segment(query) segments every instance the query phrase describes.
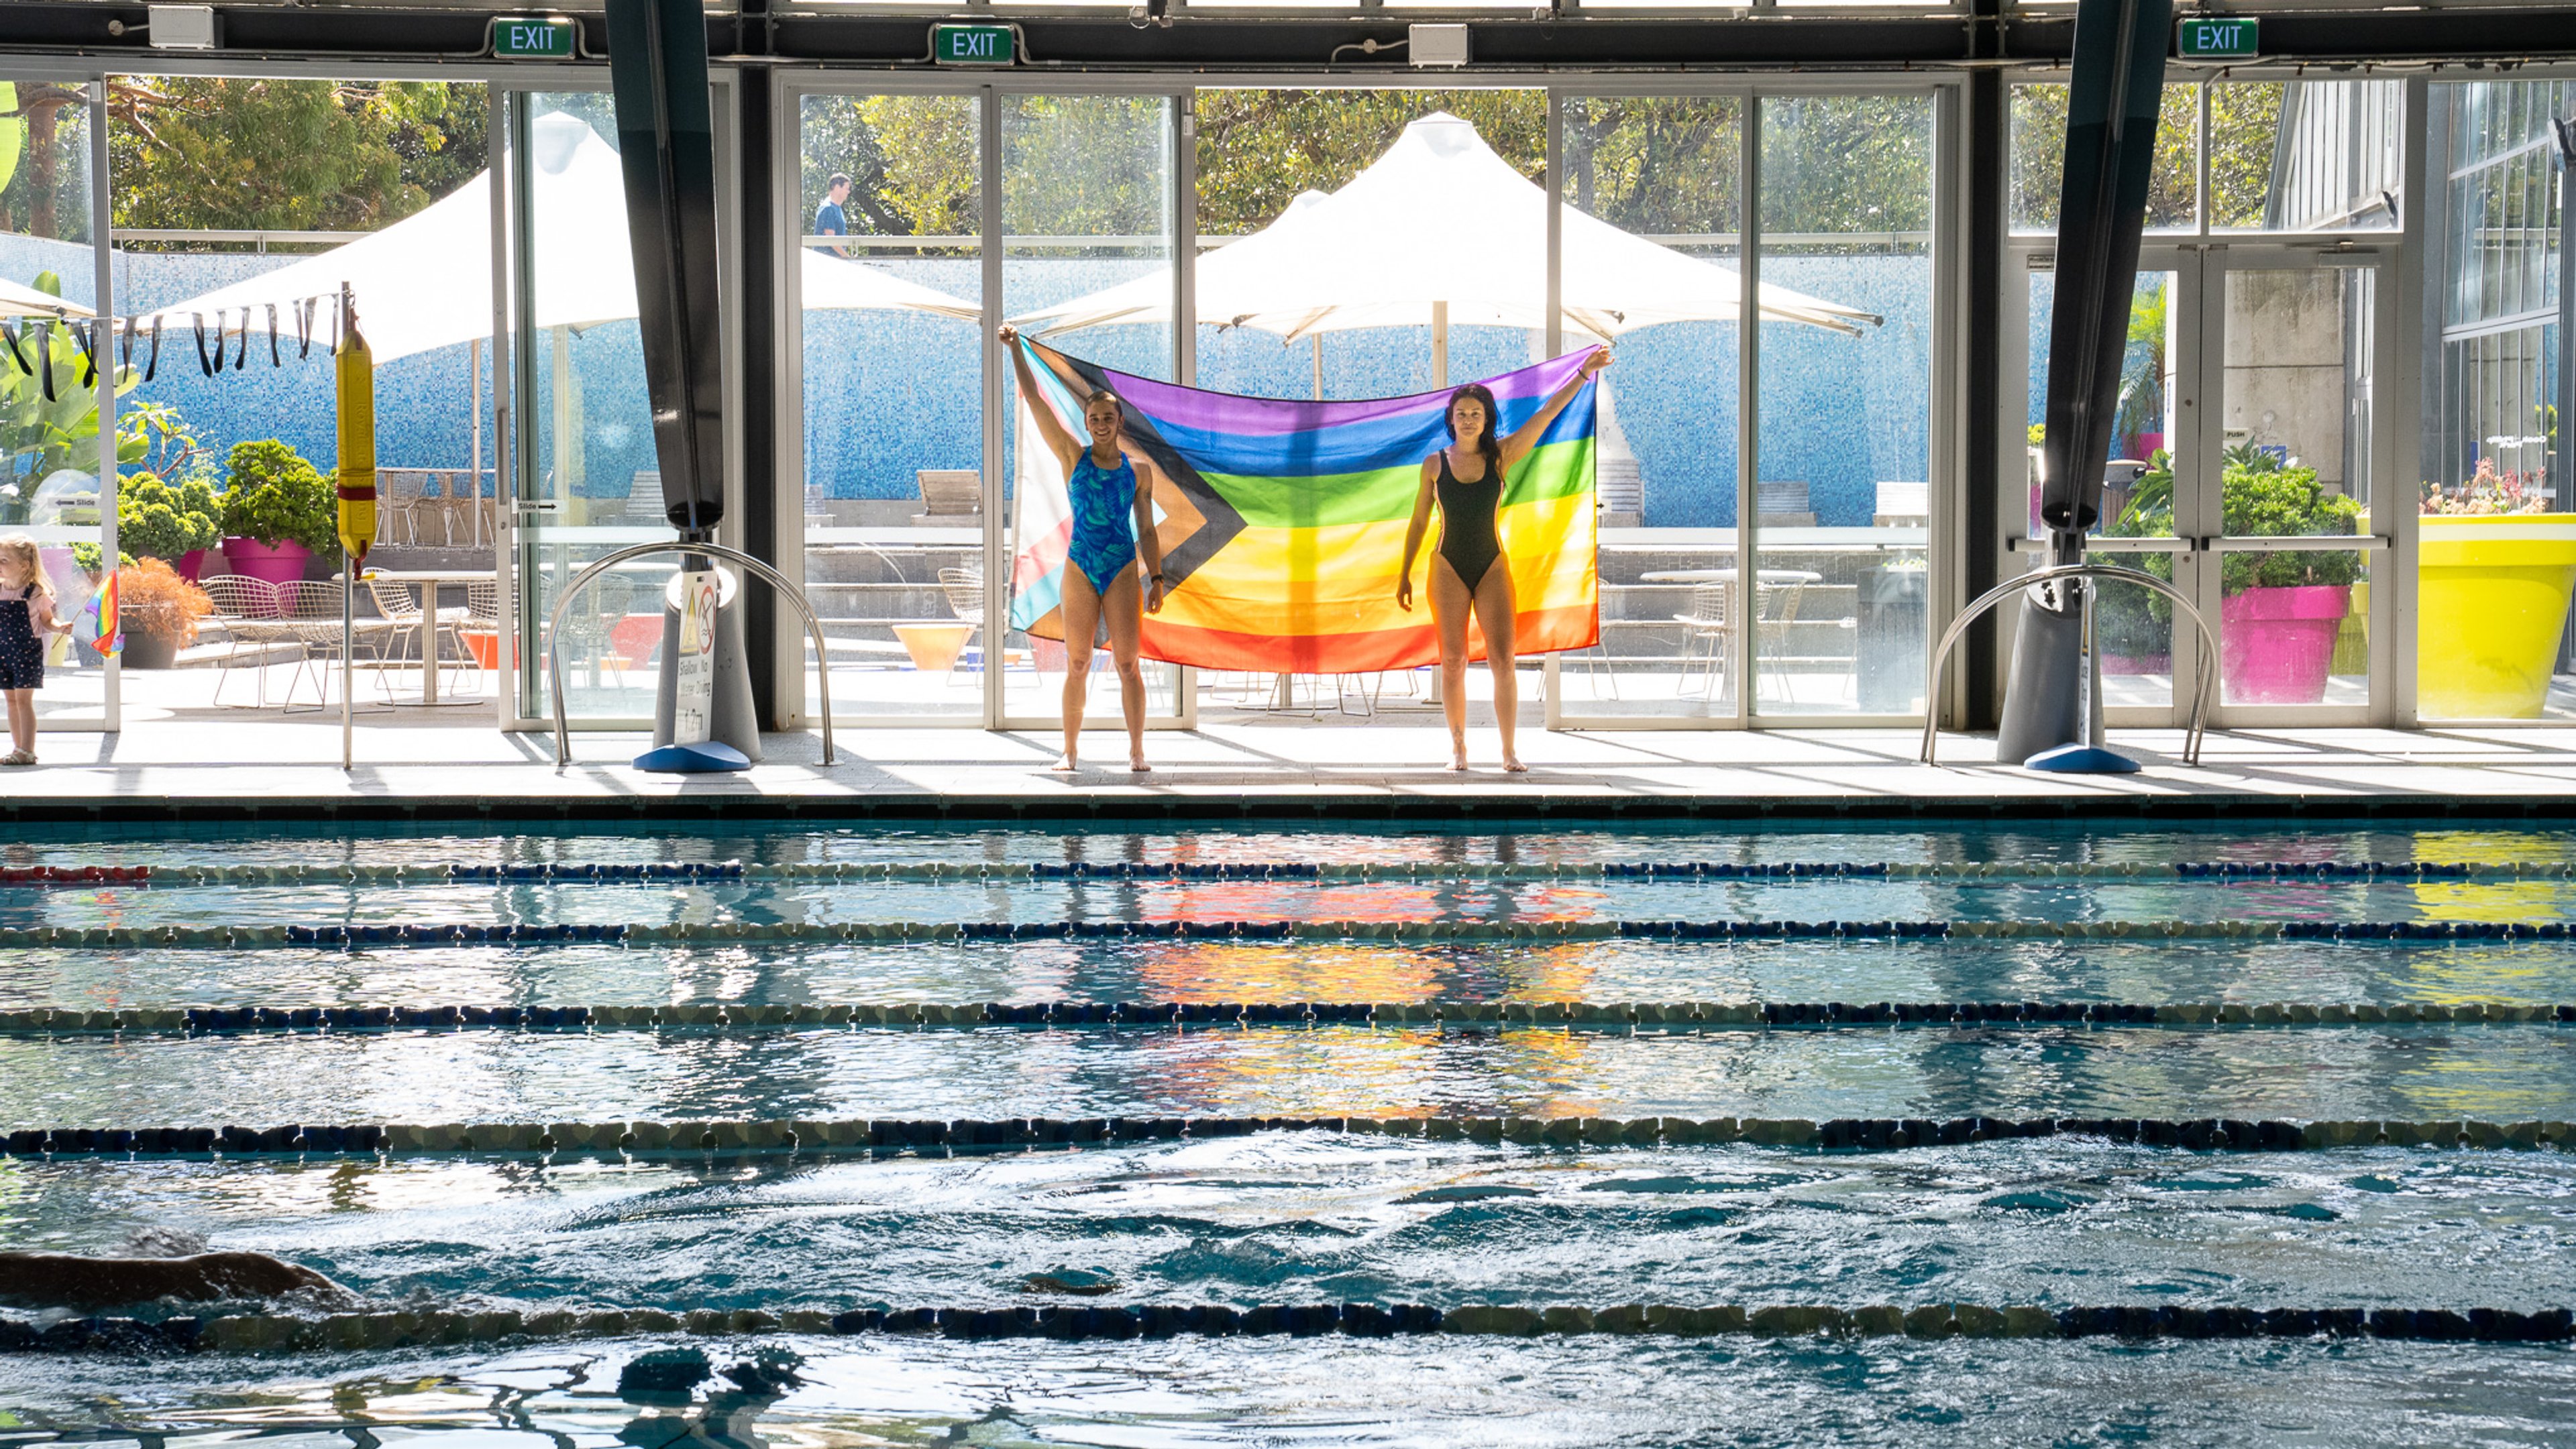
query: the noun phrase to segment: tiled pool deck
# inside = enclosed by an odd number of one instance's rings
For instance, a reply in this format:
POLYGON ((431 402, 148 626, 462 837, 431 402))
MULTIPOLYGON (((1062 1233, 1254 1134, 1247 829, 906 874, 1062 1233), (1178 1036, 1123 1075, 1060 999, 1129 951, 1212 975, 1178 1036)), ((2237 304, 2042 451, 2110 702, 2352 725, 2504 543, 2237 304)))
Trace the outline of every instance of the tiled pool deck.
MULTIPOLYGON (((729 812, 962 818, 1346 813, 1411 819, 1553 813, 1651 816, 1911 812, 2191 814, 2277 802, 2284 813, 2576 814, 2576 728, 2427 731, 2265 730, 2211 735, 2198 768, 2180 764, 2178 731, 2115 731, 2113 742, 2146 762, 2139 775, 2065 778, 1994 766, 1989 738, 1945 735, 1939 768, 1916 763, 1917 734, 1891 730, 1581 733, 1523 732, 1527 776, 1497 770, 1489 731, 1474 735, 1480 766, 1463 777, 1444 770, 1445 738, 1435 719, 1232 724, 1149 736, 1152 775, 1093 765, 1072 779, 1049 774, 1053 734, 947 729, 845 731, 838 764, 822 765, 817 735, 771 736, 765 763, 744 774, 686 777, 645 775, 627 763, 647 742, 626 734, 576 734, 574 764, 558 772, 547 734, 500 734, 481 711, 443 711, 431 722, 408 710, 358 729, 355 770, 341 771, 336 718, 202 713, 132 721, 120 735, 46 733, 39 767, 0 773, 0 816, 35 819, 291 814, 448 816, 729 812)), ((1107 731, 1085 737, 1094 760, 1118 763, 1124 741, 1107 731)))

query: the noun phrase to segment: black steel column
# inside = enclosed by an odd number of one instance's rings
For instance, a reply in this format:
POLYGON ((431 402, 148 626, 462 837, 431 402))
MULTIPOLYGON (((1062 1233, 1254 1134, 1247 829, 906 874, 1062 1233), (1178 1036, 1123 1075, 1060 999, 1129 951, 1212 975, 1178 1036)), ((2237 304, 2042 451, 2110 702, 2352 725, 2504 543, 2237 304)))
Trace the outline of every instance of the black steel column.
MULTIPOLYGON (((742 460, 741 548, 781 569, 782 543, 801 543, 802 511, 796 512, 794 533, 782 535, 778 490, 776 339, 775 151, 778 141, 772 126, 772 79, 767 66, 744 66, 737 74, 735 195, 741 251, 738 316, 741 414, 736 420, 742 460)), ((764 729, 779 730, 782 707, 801 708, 803 689, 782 702, 778 688, 777 600, 771 587, 744 579, 747 652, 756 715, 764 729)), ((807 647, 800 636, 796 655, 801 659, 807 647)))
MULTIPOLYGON (((1965 367, 1959 401, 1964 413, 1963 603, 2001 583, 2000 469, 2005 455, 1997 427, 2002 407, 2001 349, 2009 135, 2005 83, 1996 70, 1975 71, 1966 88, 1967 159, 1964 192, 1967 277, 1964 317, 1965 367)), ((1966 729, 1990 729, 1998 723, 1998 616, 1990 611, 1962 640, 1965 705, 1956 723, 1966 729)), ((1976 47, 1983 55, 1999 52, 2000 0, 1976 0, 1976 47)), ((1927 708, 1939 710, 1940 701, 1927 701, 1927 708)))

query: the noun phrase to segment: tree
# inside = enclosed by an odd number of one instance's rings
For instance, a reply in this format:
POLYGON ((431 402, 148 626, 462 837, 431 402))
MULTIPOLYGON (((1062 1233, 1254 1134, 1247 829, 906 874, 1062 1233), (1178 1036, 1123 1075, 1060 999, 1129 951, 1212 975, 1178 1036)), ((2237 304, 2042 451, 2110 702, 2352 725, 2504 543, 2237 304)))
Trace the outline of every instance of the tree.
POLYGON ((486 86, 438 82, 355 82, 236 78, 151 77, 121 79, 111 98, 110 162, 114 176, 113 211, 120 227, 201 229, 373 230, 408 217, 451 191, 487 166, 486 86))
POLYGON ((1489 146, 1525 177, 1543 181, 1545 170, 1545 97, 1533 90, 1392 91, 1202 90, 1196 95, 1197 227, 1205 235, 1252 233, 1276 220, 1302 190, 1337 190, 1386 151, 1411 121, 1443 110, 1473 124, 1489 146))
POLYGON ((52 83, 0 83, 0 200, 0 229, 23 235, 77 241, 89 238, 89 211, 84 195, 66 196, 65 177, 83 178, 86 174, 85 90, 52 83), (71 109, 70 124, 65 124, 64 110, 71 109))

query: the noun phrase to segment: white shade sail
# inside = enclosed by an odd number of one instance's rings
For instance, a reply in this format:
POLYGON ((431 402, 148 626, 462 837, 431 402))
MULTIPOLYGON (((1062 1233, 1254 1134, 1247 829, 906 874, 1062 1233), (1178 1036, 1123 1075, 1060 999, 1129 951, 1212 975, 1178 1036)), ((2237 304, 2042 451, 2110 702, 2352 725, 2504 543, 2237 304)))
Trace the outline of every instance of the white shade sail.
POLYGON ((62 318, 66 317, 85 318, 94 315, 91 309, 21 283, 0 279, 0 317, 62 318))
MULTIPOLYGON (((1371 327, 1431 325, 1434 305, 1446 303, 1448 324, 1544 328, 1548 194, 1497 155, 1467 121, 1439 111, 1411 122, 1386 152, 1339 191, 1299 200, 1264 230, 1201 256, 1196 267, 1196 316, 1201 323, 1276 332, 1291 340, 1315 332, 1371 327)), ((1568 206, 1563 213, 1562 313, 1567 329, 1604 339, 1663 322, 1737 320, 1740 293, 1738 273, 1621 230, 1568 206)), ((1169 320, 1172 282, 1167 270, 1011 319, 1034 331, 1057 332, 1104 324, 1169 320)), ((1761 316, 1852 333, 1882 318, 1766 283, 1757 290, 1761 316)))
MULTIPOLYGON (((377 363, 493 335, 491 174, 488 170, 410 218, 339 248, 160 309, 165 328, 182 333, 200 316, 211 333, 219 311, 234 331, 249 308, 251 330, 265 335, 274 305, 277 329, 292 341, 298 334, 294 303, 351 287, 361 325, 377 363)), ((577 117, 557 112, 537 119, 532 128, 533 297, 535 325, 585 327, 638 315, 619 154, 577 117)), ((976 306, 858 263, 799 249, 803 303, 807 309, 913 309, 973 320, 976 306)), ((315 326, 328 336, 327 308, 315 326)))

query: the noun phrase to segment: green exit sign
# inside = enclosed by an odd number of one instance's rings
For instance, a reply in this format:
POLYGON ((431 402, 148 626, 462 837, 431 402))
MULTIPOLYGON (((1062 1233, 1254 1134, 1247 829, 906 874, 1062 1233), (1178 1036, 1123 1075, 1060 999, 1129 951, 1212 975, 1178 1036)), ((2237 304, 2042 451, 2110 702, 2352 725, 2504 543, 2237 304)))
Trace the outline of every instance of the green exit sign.
POLYGON ((567 17, 496 17, 491 24, 491 51, 496 58, 566 60, 578 59, 578 33, 576 23, 567 17))
POLYGON ((955 66, 1010 66, 1015 62, 1015 30, 1008 24, 941 24, 932 27, 932 57, 937 64, 955 66))
POLYGON ((2251 18, 2227 18, 2223 19, 2186 19, 2180 22, 2177 53, 2183 58, 2250 58, 2259 54, 2259 21, 2251 18))

